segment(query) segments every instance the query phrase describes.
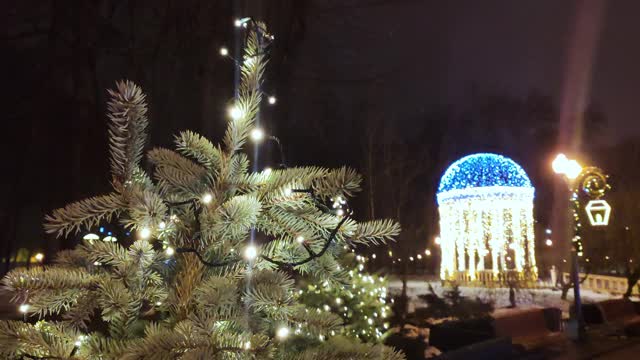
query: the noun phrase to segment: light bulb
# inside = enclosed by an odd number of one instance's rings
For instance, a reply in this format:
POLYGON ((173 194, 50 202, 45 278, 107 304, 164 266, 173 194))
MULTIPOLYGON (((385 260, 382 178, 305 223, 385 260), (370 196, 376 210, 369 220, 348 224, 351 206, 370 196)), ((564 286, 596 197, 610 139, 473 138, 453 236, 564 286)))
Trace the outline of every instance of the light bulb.
POLYGON ((252 130, 250 134, 251 139, 255 142, 259 142, 263 140, 265 135, 263 130, 257 127, 253 129, 252 130))
POLYGON ((229 115, 232 119, 237 120, 243 117, 244 116, 244 112, 242 110, 235 106, 233 106, 228 109, 228 111, 229 115))
POLYGON ((291 196, 292 194, 292 189, 290 188, 286 188, 284 191, 284 195, 287 196, 291 196))
POLYGON ((425 255, 430 256, 431 256, 431 251, 430 249, 426 249, 425 251, 425 255))
POLYGON ((148 227, 144 227, 139 231, 139 235, 141 239, 148 239, 151 235, 151 231, 148 227))
POLYGON ((38 253, 34 256, 36 261, 41 262, 42 262, 44 258, 44 254, 40 253, 38 253))
POLYGON ((277 330, 276 335, 280 340, 283 340, 287 338, 289 334, 289 330, 288 328, 283 326, 284 327, 281 327, 277 330))
POLYGON ((250 341, 246 341, 244 345, 245 350, 249 350, 251 347, 251 343, 250 341))
POLYGON ((223 47, 220 48, 219 52, 221 56, 228 56, 229 52, 227 48, 223 46, 223 47))
POLYGON ((175 249, 171 247, 167 247, 165 250, 166 255, 171 256, 173 256, 175 253, 175 249))
POLYGON ((272 105, 276 103, 277 101, 276 97, 274 96, 269 96, 268 99, 268 103, 272 105))
POLYGON ((342 299, 339 297, 335 299, 336 304, 340 305, 342 303, 342 299))
POLYGON ((376 254, 374 254, 376 253, 372 254, 372 258, 375 259, 376 259, 376 254))
POLYGON ((269 175, 271 174, 272 170, 270 167, 268 167, 263 170, 264 175, 268 176, 269 175))
POLYGON ((417 256, 416 256, 418 260, 421 260, 422 259, 422 255, 421 254, 417 254, 417 256))
POLYGON ((158 301, 156 302, 156 306, 161 306, 162 304, 162 302, 158 301))
POLYGON ((213 197, 211 194, 207 193, 202 197, 202 201, 204 204, 208 204, 212 201, 213 197))
POLYGON ((344 210, 342 209, 338 209, 336 212, 337 216, 343 216, 344 214, 344 210))
POLYGON ((547 247, 548 246, 552 246, 553 244, 552 240, 550 239, 546 239, 545 243, 547 247))
POLYGON ((296 241, 301 244, 305 241, 305 238, 301 235, 300 235, 296 237, 296 241))
POLYGON ((28 304, 21 304, 19 307, 19 312, 24 314, 28 312, 30 307, 30 305, 28 304))
POLYGON ((158 224, 158 228, 161 230, 164 230, 166 227, 166 223, 163 221, 162 221, 158 224))
POLYGON ((241 27, 243 23, 241 19, 236 19, 234 22, 234 26, 237 27, 241 27))
POLYGON ((244 255, 245 259, 250 260, 250 261, 255 259, 257 256, 257 249, 255 246, 251 245, 250 245, 245 248, 244 255))

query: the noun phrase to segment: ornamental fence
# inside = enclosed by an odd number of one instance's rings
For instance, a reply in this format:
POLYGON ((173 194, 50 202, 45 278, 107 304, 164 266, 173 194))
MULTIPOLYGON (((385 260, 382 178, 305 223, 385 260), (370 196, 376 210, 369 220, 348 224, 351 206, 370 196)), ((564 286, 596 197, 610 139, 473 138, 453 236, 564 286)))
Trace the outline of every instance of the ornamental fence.
MULTIPOLYGON (((623 295, 627 289, 627 279, 624 277, 604 275, 587 274, 581 273, 579 275, 581 279, 587 276, 587 279, 580 285, 581 289, 593 291, 599 293, 607 293, 615 295, 623 295)), ((640 295, 639 289, 640 281, 633 286, 632 295, 640 295)), ((563 273, 564 281, 569 283, 570 279, 570 273, 563 273)))

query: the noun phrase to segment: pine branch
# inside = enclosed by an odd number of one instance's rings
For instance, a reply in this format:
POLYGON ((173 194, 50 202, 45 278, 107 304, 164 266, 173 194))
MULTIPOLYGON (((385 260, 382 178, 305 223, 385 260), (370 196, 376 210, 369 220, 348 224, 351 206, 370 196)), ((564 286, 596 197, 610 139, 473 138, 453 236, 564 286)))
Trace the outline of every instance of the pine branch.
POLYGON ((109 129, 109 149, 112 175, 117 182, 124 184, 131 179, 135 169, 140 162, 146 138, 146 129, 149 123, 146 117, 147 106, 144 95, 140 87, 129 81, 117 81, 115 90, 107 90, 112 99, 108 102, 108 116, 110 120, 109 129))
POLYGON ((118 215, 126 208, 127 204, 121 195, 116 193, 94 197, 79 201, 58 209, 54 210, 52 214, 45 216, 45 223, 44 228, 47 233, 54 233, 58 236, 67 235, 78 232, 82 228, 90 228, 97 225, 102 221, 110 221, 113 217, 118 215))
POLYGON ((223 155, 222 151, 219 147, 215 146, 207 139, 200 135, 190 131, 183 131, 174 139, 178 150, 184 155, 193 157, 202 165, 208 169, 218 171, 222 165, 223 159, 223 155))
POLYGON ((378 244, 393 240, 394 237, 398 236, 401 230, 400 224, 395 221, 387 219, 382 220, 376 220, 360 223, 357 226, 355 233, 351 238, 351 242, 370 245, 371 244, 378 245, 378 244))

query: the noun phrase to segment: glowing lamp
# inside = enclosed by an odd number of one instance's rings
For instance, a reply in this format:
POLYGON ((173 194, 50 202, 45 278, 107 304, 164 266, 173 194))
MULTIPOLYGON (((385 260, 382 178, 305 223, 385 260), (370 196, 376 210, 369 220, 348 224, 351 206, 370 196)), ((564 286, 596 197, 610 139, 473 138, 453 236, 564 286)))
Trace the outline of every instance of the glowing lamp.
POLYGON ((558 154, 552 163, 552 168, 555 173, 565 175, 569 179, 573 180, 573 179, 577 178, 582 171, 582 167, 580 165, 577 161, 572 159, 568 159, 565 154, 558 154))
POLYGON ((589 221, 592 226, 604 226, 608 225, 611 212, 611 206, 604 200, 599 199, 589 201, 585 208, 589 221))

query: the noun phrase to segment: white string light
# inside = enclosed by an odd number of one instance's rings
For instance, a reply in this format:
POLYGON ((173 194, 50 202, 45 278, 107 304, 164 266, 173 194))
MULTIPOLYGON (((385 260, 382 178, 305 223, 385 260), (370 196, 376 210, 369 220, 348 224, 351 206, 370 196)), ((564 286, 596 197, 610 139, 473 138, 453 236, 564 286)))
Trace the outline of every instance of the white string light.
POLYGON ((165 250, 166 255, 169 256, 173 256, 175 253, 175 249, 172 247, 167 247, 165 250))
POLYGON ((254 260, 257 256, 257 249, 254 245, 250 245, 245 248, 244 255, 245 259, 249 260, 250 261, 254 260))
POLYGON ((143 227, 139 232, 139 235, 141 239, 148 239, 151 235, 151 229, 147 227, 143 227))
POLYGON ((29 311, 30 307, 30 305, 28 304, 21 304, 18 309, 19 309, 19 312, 25 314, 29 311))
POLYGON ((264 131, 260 128, 256 127, 252 129, 250 135, 251 139, 255 142, 259 142, 263 140, 265 136, 264 131))
POLYGON ((275 96, 269 96, 268 99, 268 103, 272 105, 276 104, 277 100, 275 96))
POLYGON ((285 340, 289 335, 289 328, 283 326, 279 328, 278 328, 276 332, 276 336, 281 340, 285 340))
POLYGON ((205 204, 209 204, 213 200, 213 196, 209 193, 205 193, 202 198, 202 202, 205 204))
POLYGON ((233 106, 228 109, 228 113, 230 117, 234 120, 238 120, 243 117, 244 117, 244 113, 242 110, 235 106, 233 106))
POLYGON ((229 55, 229 53, 228 48, 227 48, 223 46, 219 50, 219 52, 221 56, 225 56, 225 57, 229 55))

